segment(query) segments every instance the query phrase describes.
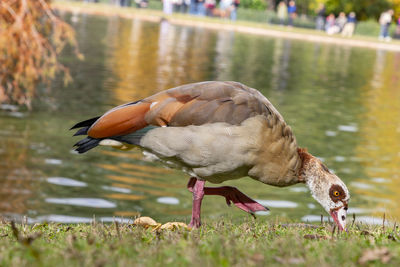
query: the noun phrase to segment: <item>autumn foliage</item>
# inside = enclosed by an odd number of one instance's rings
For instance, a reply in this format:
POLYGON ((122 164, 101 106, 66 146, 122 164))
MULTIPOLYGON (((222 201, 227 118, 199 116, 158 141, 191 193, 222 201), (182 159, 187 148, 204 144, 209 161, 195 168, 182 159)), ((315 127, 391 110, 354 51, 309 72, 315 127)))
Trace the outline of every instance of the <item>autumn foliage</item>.
POLYGON ((35 89, 39 83, 48 84, 57 72, 62 72, 64 76, 64 81, 67 82, 71 79, 68 69, 56 59, 66 44, 70 44, 77 49, 76 42, 73 29, 66 23, 56 16, 50 6, 50 0, 0 0, 0 103, 13 103, 25 105, 30 109, 32 99, 35 94, 35 89))

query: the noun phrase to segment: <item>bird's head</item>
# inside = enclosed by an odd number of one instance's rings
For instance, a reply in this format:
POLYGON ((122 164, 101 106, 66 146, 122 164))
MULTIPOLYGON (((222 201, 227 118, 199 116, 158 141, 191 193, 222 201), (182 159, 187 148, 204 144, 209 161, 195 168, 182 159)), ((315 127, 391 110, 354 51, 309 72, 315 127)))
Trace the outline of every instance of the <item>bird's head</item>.
POLYGON ((350 199, 350 195, 348 189, 341 179, 334 174, 330 172, 328 168, 317 158, 308 153, 303 149, 299 149, 299 154, 303 160, 300 175, 310 189, 312 195, 332 217, 334 221, 340 230, 346 230, 346 221, 348 205, 350 199))

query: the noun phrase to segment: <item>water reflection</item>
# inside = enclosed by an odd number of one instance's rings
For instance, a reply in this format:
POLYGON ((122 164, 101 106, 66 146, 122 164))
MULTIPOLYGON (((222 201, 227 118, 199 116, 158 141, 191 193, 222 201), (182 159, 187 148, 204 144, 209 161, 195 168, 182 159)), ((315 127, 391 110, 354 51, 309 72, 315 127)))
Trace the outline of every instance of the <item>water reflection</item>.
POLYGON ((290 201, 280 200, 262 200, 258 199, 257 202, 264 206, 271 208, 294 208, 298 207, 298 204, 294 202, 290 201))
POLYGON ((288 70, 291 51, 291 44, 290 40, 282 39, 276 39, 274 46, 273 61, 271 73, 272 73, 271 82, 271 87, 281 90, 285 90, 287 86, 288 78, 289 74, 288 70))
POLYGON ((357 178, 355 192, 359 194, 366 203, 365 207, 369 209, 374 206, 372 214, 377 215, 382 212, 377 211, 377 207, 380 211, 386 211, 390 217, 396 219, 400 218, 400 208, 398 204, 400 201, 399 189, 400 191, 400 181, 399 177, 400 169, 400 93, 397 88, 399 83, 400 75, 398 70, 400 57, 398 53, 394 55, 381 51, 376 51, 376 60, 374 66, 374 74, 368 84, 363 87, 364 93, 360 102, 364 105, 365 111, 360 120, 360 137, 361 141, 359 145, 356 149, 358 156, 364 159, 361 163, 367 176, 357 178))
POLYGON ((357 132, 358 130, 357 126, 355 125, 339 125, 338 128, 338 130, 346 132, 357 132))
POLYGON ((30 132, 28 128, 21 123, 21 119, 18 118, 16 122, 12 123, 12 117, 2 116, 0 120, 0 129, 2 129, 0 133, 0 179, 1 183, 0 196, 0 212, 3 214, 26 214, 28 211, 27 205, 28 200, 35 197, 35 191, 36 183, 34 182, 35 172, 29 168, 30 159, 29 146, 30 132))
POLYGON ((40 216, 39 215, 36 219, 30 218, 29 222, 31 223, 40 222, 49 222, 68 223, 91 223, 93 220, 93 218, 91 218, 72 216, 63 215, 50 214, 50 215, 40 216))
MULTIPOLYGON (((0 195, 0 210, 1 214, 26 215, 33 221, 90 222, 94 213, 101 220, 111 221, 114 216, 131 217, 143 214, 163 220, 186 220, 191 212, 191 196, 185 187, 188 177, 180 172, 167 169, 157 164, 144 162, 139 151, 121 151, 99 148, 84 155, 69 152, 74 141, 66 131, 76 121, 98 115, 113 106, 144 97, 167 88, 190 82, 209 80, 236 80, 258 89, 272 101, 292 127, 299 143, 316 155, 349 185, 352 196, 349 213, 356 213, 358 219, 371 223, 385 212, 395 219, 400 219, 399 196, 400 107, 399 78, 400 54, 385 52, 247 35, 226 31, 216 31, 193 27, 174 26, 163 20, 160 24, 114 17, 101 18, 84 15, 75 16, 74 23, 82 51, 87 59, 83 62, 76 61, 71 55, 71 51, 66 52, 63 59, 70 68, 75 81, 64 90, 60 79, 54 82, 52 91, 40 93, 33 113, 25 113, 15 109, 0 112, 0 177, 2 184, 0 195)), ((249 179, 228 182, 272 209, 263 215, 280 215, 308 221, 320 221, 320 214, 326 214, 311 197, 307 189, 302 185, 279 189, 259 184, 249 179)), ((243 217, 244 213, 234 208, 227 209, 223 197, 206 196, 203 207, 204 215, 215 217, 228 214, 243 217)))
POLYGON ((65 186, 80 187, 86 187, 87 185, 87 183, 82 182, 68 178, 62 177, 50 177, 46 179, 48 183, 65 186))
POLYGON ((132 190, 127 188, 120 187, 114 186, 102 186, 103 189, 108 191, 112 191, 122 193, 128 194, 132 192, 132 190))
MULTIPOLYGON (((92 223, 95 218, 82 217, 74 216, 59 215, 55 214, 52 214, 44 216, 39 216, 36 218, 28 218, 28 223, 47 222, 68 223, 92 223)), ((110 222, 129 223, 133 223, 132 219, 116 217, 99 217, 101 218, 96 218, 101 222, 105 222, 103 223, 110 222)))
POLYGON ((178 205, 179 203, 179 199, 172 197, 159 197, 158 199, 157 197, 157 202, 159 203, 173 205, 178 205))
POLYGON ((46 198, 45 200, 47 203, 60 204, 78 206, 84 207, 101 208, 115 208, 116 206, 117 205, 109 201, 103 199, 93 198, 46 198))

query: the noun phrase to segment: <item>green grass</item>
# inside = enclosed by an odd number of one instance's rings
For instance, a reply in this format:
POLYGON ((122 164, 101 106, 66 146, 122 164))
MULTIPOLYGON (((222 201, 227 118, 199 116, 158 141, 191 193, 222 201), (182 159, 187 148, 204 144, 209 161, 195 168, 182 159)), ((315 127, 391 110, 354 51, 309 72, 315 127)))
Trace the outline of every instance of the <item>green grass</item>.
POLYGON ((16 225, 14 231, 10 223, 0 223, 0 266, 198 266, 272 266, 298 264, 302 266, 355 266, 364 261, 370 266, 381 266, 385 261, 394 266, 400 266, 400 257, 399 232, 397 228, 377 226, 357 225, 350 226, 348 233, 333 232, 329 224, 314 225, 273 223, 265 221, 248 219, 234 223, 229 220, 221 220, 206 223, 202 228, 197 230, 177 229, 173 231, 148 229, 128 224, 52 224, 16 225))

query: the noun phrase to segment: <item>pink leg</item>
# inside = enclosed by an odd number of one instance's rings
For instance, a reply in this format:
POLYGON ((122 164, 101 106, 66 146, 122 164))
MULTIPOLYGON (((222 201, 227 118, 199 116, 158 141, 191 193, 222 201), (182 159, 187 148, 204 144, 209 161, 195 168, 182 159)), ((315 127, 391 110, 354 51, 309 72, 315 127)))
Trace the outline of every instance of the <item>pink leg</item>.
MULTIPOLYGON (((204 187, 204 182, 201 186, 203 187, 203 191, 205 195, 219 195, 224 196, 228 205, 232 203, 237 207, 243 210, 252 214, 257 211, 267 211, 268 209, 247 196, 243 193, 238 190, 237 188, 229 186, 218 187, 212 188, 214 187, 204 187)), ((191 177, 187 186, 189 191, 193 192, 193 194, 197 184, 200 181, 193 177, 191 177)), ((192 217, 193 219, 193 214, 192 217)))
POLYGON ((201 220, 200 216, 201 210, 201 206, 202 200, 204 196, 204 187, 205 181, 201 180, 197 180, 197 179, 192 177, 189 181, 188 186, 188 188, 191 184, 191 190, 189 191, 193 192, 193 198, 192 215, 189 227, 195 228, 199 228, 201 224, 201 220))

